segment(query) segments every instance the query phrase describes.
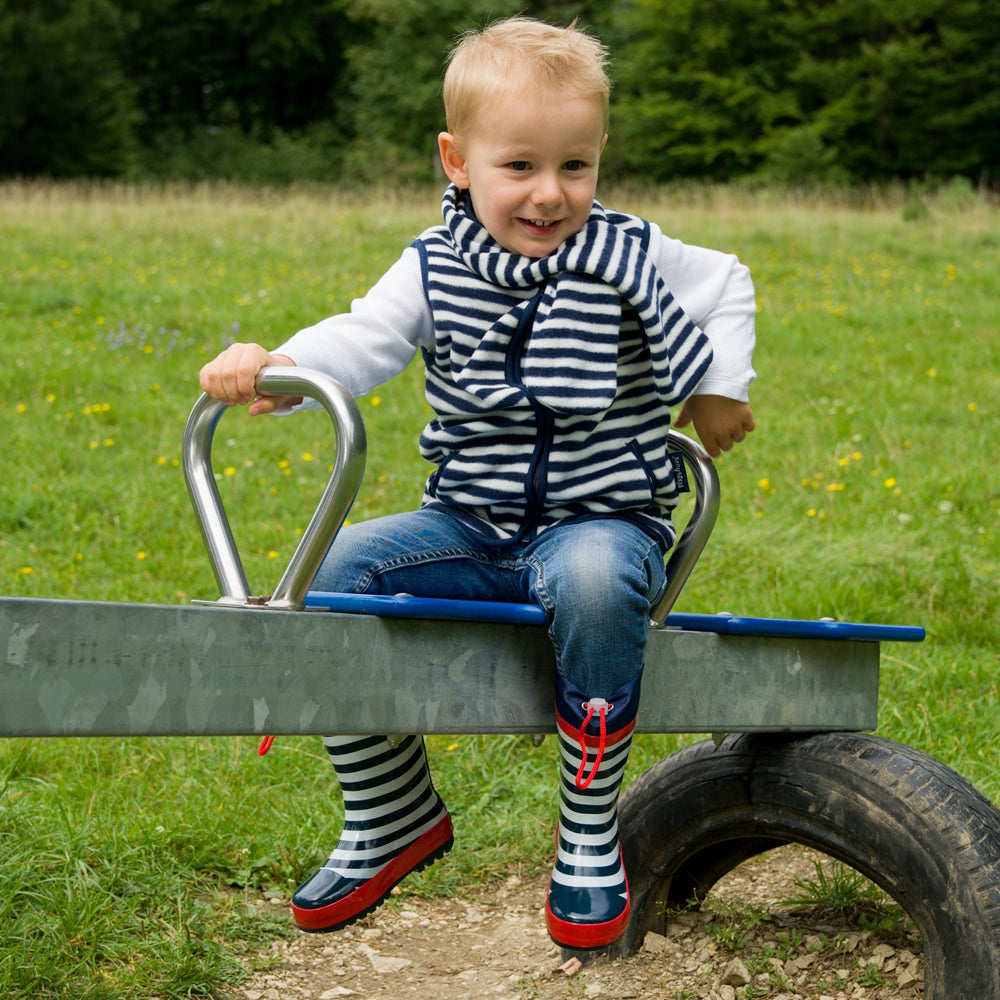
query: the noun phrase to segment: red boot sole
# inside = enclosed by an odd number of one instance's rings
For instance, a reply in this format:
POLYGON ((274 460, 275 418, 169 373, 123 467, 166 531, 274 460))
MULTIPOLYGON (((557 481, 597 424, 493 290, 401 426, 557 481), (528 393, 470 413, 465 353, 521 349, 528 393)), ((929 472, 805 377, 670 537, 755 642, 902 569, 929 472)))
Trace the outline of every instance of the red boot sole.
POLYGON ((620 938, 626 929, 629 921, 630 909, 628 904, 621 915, 610 921, 590 924, 564 921, 554 915, 546 904, 546 925, 550 938, 559 946, 572 949, 587 950, 598 948, 611 944, 620 938))
POLYGON ((437 824, 410 845, 379 872, 346 897, 326 906, 313 909, 305 909, 292 904, 291 908, 296 923, 300 929, 309 932, 327 932, 339 929, 370 913, 388 896, 395 885, 412 872, 421 870, 448 852, 453 844, 453 828, 447 813, 437 824))

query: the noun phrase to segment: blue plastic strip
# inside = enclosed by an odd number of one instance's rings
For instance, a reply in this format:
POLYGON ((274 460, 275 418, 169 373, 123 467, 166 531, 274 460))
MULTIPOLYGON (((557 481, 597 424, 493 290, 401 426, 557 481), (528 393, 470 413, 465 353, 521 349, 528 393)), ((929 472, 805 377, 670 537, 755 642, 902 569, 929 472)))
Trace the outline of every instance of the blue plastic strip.
MULTIPOLYGON (((347 613, 371 614, 376 616, 534 625, 547 625, 547 615, 541 607, 530 604, 425 598, 406 595, 375 595, 309 592, 304 601, 306 608, 347 613)), ((666 617, 665 627, 733 635, 873 641, 920 642, 926 637, 923 627, 855 623, 832 621, 775 619, 720 615, 671 613, 666 617)))
POLYGON ((546 614, 540 606, 529 604, 426 598, 407 595, 376 595, 308 592, 304 601, 305 607, 348 613, 359 613, 390 617, 489 622, 534 625, 547 624, 546 614))
POLYGON ((796 638, 823 638, 845 640, 916 642, 923 641, 926 633, 922 627, 859 623, 818 620, 799 620, 741 617, 729 615, 685 614, 672 613, 667 616, 664 626, 693 631, 705 631, 737 635, 774 636, 796 638))

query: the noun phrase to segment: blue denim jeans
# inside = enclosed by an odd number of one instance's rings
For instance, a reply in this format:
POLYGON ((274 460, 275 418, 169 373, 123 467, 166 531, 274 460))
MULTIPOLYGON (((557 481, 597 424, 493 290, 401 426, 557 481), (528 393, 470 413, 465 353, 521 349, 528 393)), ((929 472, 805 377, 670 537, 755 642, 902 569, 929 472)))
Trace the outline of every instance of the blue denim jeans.
POLYGON ((615 517, 568 522, 550 529, 531 541, 512 546, 492 543, 443 510, 427 508, 350 525, 340 531, 313 581, 313 590, 388 595, 403 593, 424 597, 534 603, 546 610, 558 673, 589 697, 607 697, 642 672, 650 610, 665 586, 662 545, 633 524, 615 517))

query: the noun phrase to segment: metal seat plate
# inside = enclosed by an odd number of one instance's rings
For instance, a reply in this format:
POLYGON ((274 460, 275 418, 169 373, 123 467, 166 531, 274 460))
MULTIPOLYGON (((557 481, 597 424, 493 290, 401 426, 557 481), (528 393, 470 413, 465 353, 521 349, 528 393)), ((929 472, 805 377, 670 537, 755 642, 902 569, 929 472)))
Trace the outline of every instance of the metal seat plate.
MULTIPOLYGON (((0 597, 0 736, 97 736, 376 733, 553 733, 553 651, 545 629, 518 624, 476 623, 218 606, 173 606, 0 597)), ((879 644, 804 637, 728 635, 668 628, 650 630, 638 726, 640 732, 871 730, 877 725, 879 644)))

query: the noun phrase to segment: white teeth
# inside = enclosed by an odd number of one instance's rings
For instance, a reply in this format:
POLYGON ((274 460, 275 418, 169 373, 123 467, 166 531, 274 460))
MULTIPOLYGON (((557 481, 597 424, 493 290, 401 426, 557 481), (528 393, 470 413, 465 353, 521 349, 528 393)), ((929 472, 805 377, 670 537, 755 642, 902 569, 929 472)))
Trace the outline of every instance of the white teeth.
POLYGON ((539 227, 547 227, 555 225, 555 221, 535 220, 527 220, 533 225, 539 227))

